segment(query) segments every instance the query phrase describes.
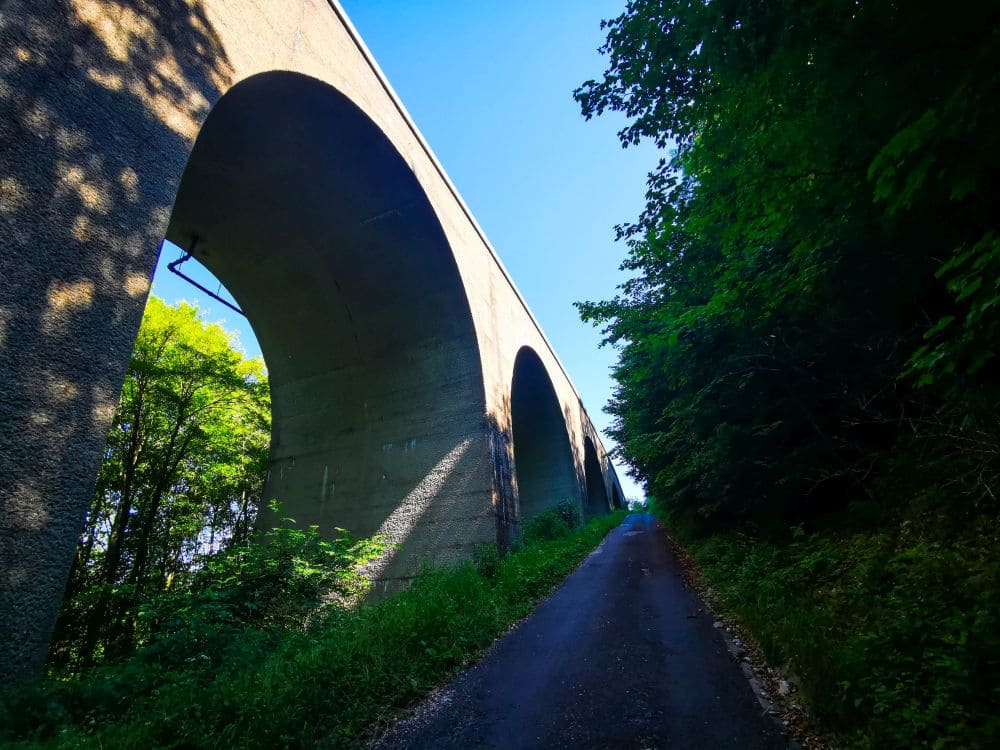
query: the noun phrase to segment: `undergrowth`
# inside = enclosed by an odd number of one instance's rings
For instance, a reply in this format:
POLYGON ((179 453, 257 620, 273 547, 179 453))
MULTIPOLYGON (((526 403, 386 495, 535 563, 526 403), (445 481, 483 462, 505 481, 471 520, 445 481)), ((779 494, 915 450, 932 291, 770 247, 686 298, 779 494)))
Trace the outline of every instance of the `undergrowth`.
MULTIPOLYGON (((381 603, 331 609, 304 628, 260 629, 249 624, 237 631, 226 618, 225 639, 212 638, 210 652, 198 647, 200 635, 175 624, 175 643, 186 651, 160 648, 155 654, 141 651, 123 663, 108 665, 71 680, 48 679, 23 692, 0 708, 0 740, 15 748, 192 748, 353 747, 364 742, 413 703, 474 659, 498 636, 523 617, 622 520, 622 512, 597 519, 574 531, 555 509, 534 525, 563 528, 560 534, 545 533, 503 559, 478 553, 476 560, 453 568, 426 568, 411 588, 381 603)), ((201 616, 191 617, 191 628, 210 628, 201 616)))
POLYGON ((777 532, 698 534, 672 521, 660 506, 655 508, 696 561, 718 604, 744 625, 757 640, 769 662, 790 672, 813 716, 839 748, 994 748, 1000 739, 1000 627, 1000 561, 997 554, 1000 522, 988 513, 959 525, 940 523, 934 511, 913 511, 880 519, 864 518, 865 526, 852 526, 839 518, 818 522, 808 531, 801 526, 777 532))

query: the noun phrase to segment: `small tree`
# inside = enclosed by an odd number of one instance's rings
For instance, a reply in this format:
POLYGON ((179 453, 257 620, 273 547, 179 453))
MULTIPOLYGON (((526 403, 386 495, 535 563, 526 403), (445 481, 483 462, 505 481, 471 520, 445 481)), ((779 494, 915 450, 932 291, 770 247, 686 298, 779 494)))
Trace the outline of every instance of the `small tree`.
POLYGON ((195 562, 207 552, 247 540, 258 505, 265 472, 270 429, 269 392, 263 361, 244 358, 233 346, 232 337, 219 326, 201 321, 197 308, 183 302, 175 308, 152 296, 146 309, 106 447, 95 496, 75 558, 53 648, 53 664, 86 666, 98 659, 129 652, 134 646, 136 604, 149 595, 176 586, 177 578, 190 575, 195 562))

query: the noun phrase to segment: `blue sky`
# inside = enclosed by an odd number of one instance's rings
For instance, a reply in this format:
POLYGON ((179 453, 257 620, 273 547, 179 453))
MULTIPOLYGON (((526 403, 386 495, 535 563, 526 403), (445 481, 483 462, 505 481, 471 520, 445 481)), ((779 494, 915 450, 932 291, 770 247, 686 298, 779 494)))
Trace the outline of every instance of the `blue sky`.
MULTIPOLYGON (((611 421, 601 410, 614 387, 608 372, 616 357, 612 349, 599 349, 600 332, 581 322, 572 302, 610 298, 625 276, 618 270, 625 248, 614 241, 614 224, 635 219, 644 204, 645 176, 660 156, 652 147, 621 149, 615 134, 625 121, 611 116, 585 122, 572 95, 573 89, 604 71, 604 60, 596 51, 604 39, 599 21, 620 14, 625 0, 509 0, 503 4, 448 0, 340 0, 347 13, 498 252, 570 374, 599 429, 611 421)), ((208 318, 236 331, 249 354, 259 353, 243 320, 165 271, 165 263, 176 258, 178 251, 169 247, 163 252, 153 291, 164 299, 198 301, 208 318)), ((642 495, 618 467, 627 496, 642 495)))

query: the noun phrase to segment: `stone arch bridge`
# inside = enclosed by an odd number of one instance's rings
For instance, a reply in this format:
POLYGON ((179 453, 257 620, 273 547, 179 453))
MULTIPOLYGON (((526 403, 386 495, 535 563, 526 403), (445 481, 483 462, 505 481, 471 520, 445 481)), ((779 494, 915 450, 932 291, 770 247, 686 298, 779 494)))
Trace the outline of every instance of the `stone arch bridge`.
POLYGON ((40 670, 163 237, 189 250, 226 284, 250 319, 268 364, 272 393, 273 433, 266 497, 279 497, 298 521, 347 528, 359 536, 379 532, 402 543, 402 550, 373 572, 385 586, 411 575, 420 558, 441 562, 467 557, 478 542, 505 543, 519 532, 519 521, 566 497, 593 515, 623 504, 620 486, 596 431, 563 368, 494 251, 343 12, 334 0, 0 0, 0 537, 0 671, 14 679, 40 670))

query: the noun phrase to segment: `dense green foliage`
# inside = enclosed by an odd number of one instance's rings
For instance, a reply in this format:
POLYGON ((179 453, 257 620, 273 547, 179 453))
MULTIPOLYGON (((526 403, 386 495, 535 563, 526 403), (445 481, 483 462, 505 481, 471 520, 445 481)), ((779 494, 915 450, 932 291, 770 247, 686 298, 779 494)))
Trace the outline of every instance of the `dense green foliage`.
POLYGON ((967 2, 946 7, 884 0, 791 2, 632 0, 622 15, 606 24, 608 71, 575 93, 587 117, 618 110, 630 119, 620 135, 625 146, 648 138, 670 153, 649 177, 646 208, 636 222, 618 227, 633 277, 614 300, 580 305, 584 318, 601 325, 620 353, 611 411, 622 455, 719 580, 731 573, 730 602, 764 641, 774 640, 773 654, 793 662, 827 727, 876 746, 974 746, 996 736, 986 708, 1000 703, 995 627, 1000 458, 998 334, 1000 330, 1000 129, 1000 4, 967 2), (817 560, 837 595, 807 591, 810 560, 817 560), (792 544, 787 535, 791 526, 806 535, 792 544), (826 670, 806 667, 809 659, 829 662, 826 670), (776 625, 788 618, 800 620, 790 631, 776 625), (795 638, 815 626, 809 644, 795 638))
MULTIPOLYGON (((997 655, 1000 651, 1000 561, 995 554, 1000 522, 956 532, 916 516, 900 524, 847 521, 810 532, 796 526, 782 536, 758 537, 733 531, 713 535, 680 533, 680 540, 692 554, 715 597, 713 603, 742 623, 758 642, 769 661, 792 674, 815 719, 831 733, 834 746, 877 748, 992 748, 1000 734, 1000 718, 997 714, 997 655)), ((668 517, 666 522, 676 530, 685 528, 668 517)))
POLYGON ((809 514, 865 488, 900 439, 951 442, 944 450, 978 452, 966 469, 967 491, 988 497, 997 472, 995 307, 1000 298, 996 201, 1000 140, 995 124, 1000 113, 1000 6, 990 2, 941 9, 925 3, 855 2, 694 3, 634 0, 622 16, 608 24, 609 71, 601 82, 588 82, 576 94, 587 116, 620 109, 633 119, 620 135, 626 144, 649 138, 674 151, 650 176, 647 209, 636 223, 619 228, 630 249, 625 267, 637 273, 615 300, 582 305, 584 318, 605 324, 608 340, 622 347, 612 411, 624 454, 659 496, 713 519, 809 514))
POLYGON ((563 499, 552 510, 542 513, 526 520, 523 525, 523 542, 528 543, 559 538, 582 524, 582 515, 578 504, 568 499, 563 499))
POLYGON ((257 511, 265 472, 270 429, 269 394, 262 360, 245 360, 222 327, 203 322, 193 306, 171 307, 151 296, 143 318, 104 455, 94 499, 76 553, 51 653, 51 666, 64 673, 128 654, 146 638, 138 616, 151 599, 166 590, 200 585, 192 580, 205 556, 248 540, 257 511))
POLYGON ((477 655, 512 624, 526 615, 623 517, 616 512, 571 533, 566 525, 560 537, 528 544, 480 573, 471 562, 454 568, 425 570, 413 587, 381 603, 357 607, 317 606, 317 593, 352 582, 351 570, 379 549, 371 543, 320 543, 314 531, 284 530, 244 551, 222 552, 207 564, 188 594, 164 593, 150 616, 159 623, 154 637, 128 660, 101 666, 85 676, 66 681, 48 680, 0 709, 0 738, 15 747, 186 747, 193 748, 354 747, 477 655))
POLYGON ((212 680, 225 678, 260 663, 292 633, 304 632, 312 622, 335 617, 369 585, 358 569, 385 549, 377 540, 354 541, 346 535, 332 542, 322 540, 315 526, 301 531, 286 524, 245 543, 207 557, 185 585, 148 595, 127 612, 135 624, 136 649, 127 656, 110 657, 81 676, 55 675, 16 698, 3 714, 2 726, 9 736, 46 737, 73 725, 93 730, 118 721, 137 704, 155 700, 162 691, 196 691, 212 680))

